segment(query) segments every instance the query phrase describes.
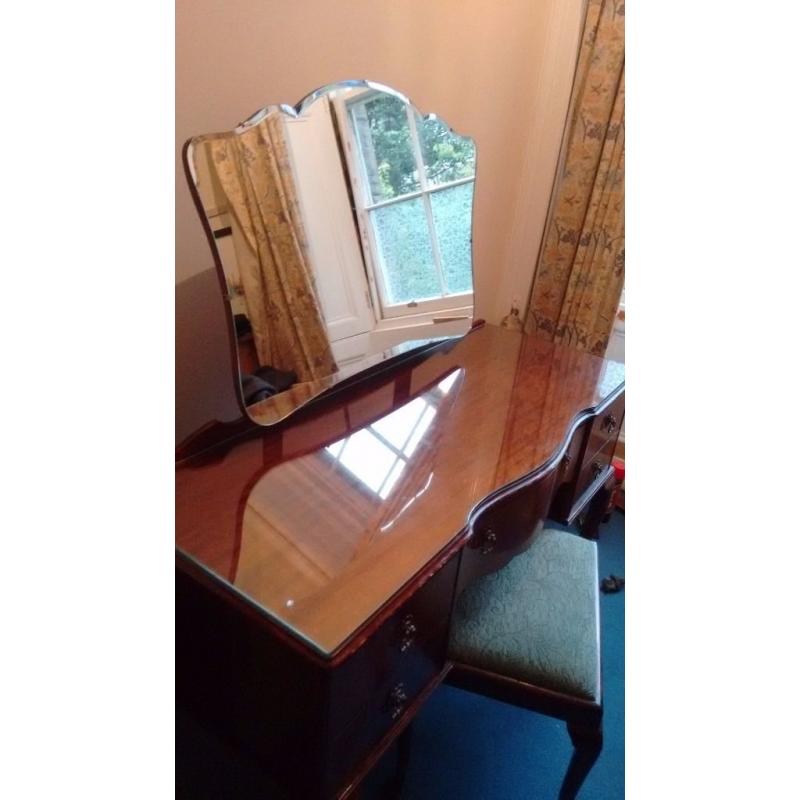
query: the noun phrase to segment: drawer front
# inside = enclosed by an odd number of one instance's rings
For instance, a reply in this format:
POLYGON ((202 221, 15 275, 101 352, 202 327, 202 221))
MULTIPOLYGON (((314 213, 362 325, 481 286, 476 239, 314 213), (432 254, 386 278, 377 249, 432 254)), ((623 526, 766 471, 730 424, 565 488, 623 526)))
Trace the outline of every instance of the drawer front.
POLYGON ((625 406, 625 396, 624 391, 606 410, 598 414, 593 421, 586 450, 586 460, 591 461, 594 455, 600 451, 610 440, 616 442, 624 418, 625 406))
POLYGON ((331 742, 328 760, 328 784, 331 789, 336 789, 402 717, 404 713, 429 683, 440 674, 445 665, 448 629, 446 623, 431 637, 416 644, 406 657, 398 661, 396 668, 373 694, 366 706, 359 713, 331 742))
POLYGON ((559 466, 559 471, 552 503, 547 516, 558 521, 564 521, 570 512, 574 495, 575 483, 579 475, 582 463, 581 459, 590 423, 586 422, 581 424, 574 433, 559 466))
POLYGON ((387 686, 404 683, 412 690, 432 668, 441 669, 443 662, 434 666, 436 648, 431 648, 430 643, 438 640, 446 631, 450 613, 458 567, 458 558, 454 557, 429 580, 349 658, 333 671, 331 678, 328 735, 334 740, 368 709, 373 710, 384 703, 387 686))
POLYGON ((557 467, 533 483, 499 500, 480 515, 469 543, 462 549, 456 596, 473 581, 484 575, 499 571, 514 557, 527 549, 534 534, 541 526, 548 515, 558 474, 557 467))
POLYGON ((565 454, 562 460, 561 469, 558 483, 571 483, 579 473, 581 462, 581 453, 587 426, 585 422, 575 431, 565 454))
POLYGON ((611 463, 616 444, 616 436, 603 444, 600 450, 590 457, 586 457, 576 484, 574 499, 576 502, 594 482, 599 482, 606 468, 611 463))

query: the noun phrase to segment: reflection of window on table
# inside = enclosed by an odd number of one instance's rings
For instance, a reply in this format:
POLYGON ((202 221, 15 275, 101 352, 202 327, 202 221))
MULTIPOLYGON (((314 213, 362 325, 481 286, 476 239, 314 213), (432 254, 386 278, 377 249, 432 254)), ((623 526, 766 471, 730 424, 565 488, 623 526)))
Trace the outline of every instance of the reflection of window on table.
POLYGON ((436 415, 438 403, 450 390, 459 374, 456 370, 437 385, 436 390, 428 394, 428 399, 417 398, 363 429, 326 447, 326 452, 352 476, 383 500, 388 497, 436 415))
POLYGON ((351 136, 357 151, 356 200, 359 205, 382 310, 385 317, 469 305, 472 301, 471 229, 472 196, 475 172, 475 150, 473 141, 456 136, 437 118, 422 119, 400 100, 390 95, 367 93, 350 100, 346 105, 351 136))

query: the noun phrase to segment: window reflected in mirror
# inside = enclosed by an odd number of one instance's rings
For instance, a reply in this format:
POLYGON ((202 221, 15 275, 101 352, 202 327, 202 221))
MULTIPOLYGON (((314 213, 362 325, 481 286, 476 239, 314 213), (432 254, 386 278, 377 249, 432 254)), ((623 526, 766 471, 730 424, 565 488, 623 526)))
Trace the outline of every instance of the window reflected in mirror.
POLYGON ((429 301, 453 298, 452 306, 470 301, 472 289, 471 242, 471 220, 475 163, 475 147, 472 141, 455 135, 436 117, 423 119, 406 103, 394 96, 367 90, 350 90, 346 117, 347 152, 356 152, 355 164, 351 164, 359 211, 365 217, 366 251, 376 254, 367 261, 380 296, 380 306, 386 316, 400 317, 433 305, 429 301))

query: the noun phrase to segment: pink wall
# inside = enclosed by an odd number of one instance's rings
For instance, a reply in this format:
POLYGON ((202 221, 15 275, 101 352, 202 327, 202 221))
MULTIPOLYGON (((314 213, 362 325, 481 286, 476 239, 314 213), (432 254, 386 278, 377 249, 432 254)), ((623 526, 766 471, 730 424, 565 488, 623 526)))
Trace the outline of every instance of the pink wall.
POLYGON ((513 301, 524 305, 542 231, 570 89, 580 23, 581 0, 436 0, 292 0, 177 0, 176 15, 176 315, 181 330, 176 338, 177 430, 178 440, 211 418, 234 419, 236 412, 226 348, 208 343, 216 323, 224 336, 221 306, 208 305, 199 314, 181 305, 198 302, 197 284, 180 285, 214 266, 189 194, 180 161, 180 147, 191 135, 228 129, 267 103, 293 103, 318 86, 346 78, 366 78, 392 86, 409 96, 422 112, 434 111, 459 132, 475 137, 478 149, 474 242, 476 315, 498 322, 513 301))

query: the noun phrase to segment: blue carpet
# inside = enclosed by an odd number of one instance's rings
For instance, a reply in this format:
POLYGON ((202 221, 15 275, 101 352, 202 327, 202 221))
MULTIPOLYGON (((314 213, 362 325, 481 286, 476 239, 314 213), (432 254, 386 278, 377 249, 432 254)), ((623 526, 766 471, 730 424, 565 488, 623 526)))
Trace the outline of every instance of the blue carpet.
MULTIPOLYGON (((402 797, 406 800, 555 800, 573 749, 564 723, 444 685, 436 691, 413 723, 412 751, 402 797)), ((251 800, 273 797, 258 769, 208 732, 181 709, 176 709, 176 797, 191 800, 251 800)), ((601 596, 604 709, 604 748, 581 790, 578 800, 621 800, 624 796, 624 592, 601 596)), ((609 523, 601 526, 599 549, 599 575, 624 576, 624 516, 616 511, 609 523)), ((385 783, 394 773, 396 753, 390 749, 365 782, 361 800, 386 800, 385 783)))
MULTIPOLYGON (((565 723, 444 685, 432 697, 413 723, 411 757, 402 797, 408 800, 440 800, 445 797, 473 800, 555 800, 573 749, 565 723)), ((616 594, 601 594, 601 641, 603 665, 604 714, 604 744, 602 752, 579 793, 579 800, 621 800, 624 796, 624 590, 616 594)), ((616 510, 608 524, 602 524, 598 550, 600 576, 624 576, 624 515, 616 510)), ((395 753, 389 752, 366 781, 364 800, 378 800, 384 796, 383 786, 394 769, 395 753)))

